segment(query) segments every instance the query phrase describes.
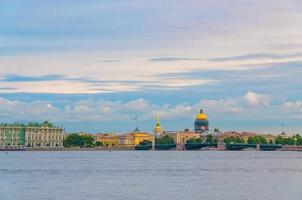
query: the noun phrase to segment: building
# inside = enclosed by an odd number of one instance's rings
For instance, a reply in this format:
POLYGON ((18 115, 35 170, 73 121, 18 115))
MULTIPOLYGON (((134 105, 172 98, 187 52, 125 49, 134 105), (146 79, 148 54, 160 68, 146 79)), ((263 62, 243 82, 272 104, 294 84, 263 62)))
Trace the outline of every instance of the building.
POLYGON ((15 148, 34 147, 38 147, 42 148, 45 147, 49 148, 58 147, 63 147, 63 139, 64 129, 62 128, 56 127, 52 124, 46 121, 41 124, 36 123, 22 124, 0 124, 0 148, 15 148))
POLYGON ((25 146, 28 147, 38 147, 42 148, 46 147, 48 148, 59 147, 63 147, 64 128, 57 127, 50 123, 46 121, 41 124, 35 123, 30 123, 26 125, 25 132, 25 146))
POLYGON ((153 143, 151 144, 155 144, 155 136, 151 134, 144 132, 142 132, 137 128, 132 132, 129 134, 133 136, 133 140, 134 146, 139 145, 139 143, 145 140, 150 141, 153 143))
POLYGON ((98 133, 100 134, 96 134, 95 140, 99 142, 101 142, 101 143, 103 147, 118 148, 119 144, 119 136, 115 134, 104 134, 98 133))
POLYGON ((163 136, 167 135, 171 137, 172 137, 176 144, 184 144, 188 141, 187 140, 191 139, 195 139, 200 138, 200 134, 192 131, 186 130, 182 131, 172 131, 164 132, 163 136))
POLYGON ((209 130, 209 125, 208 121, 207 116, 203 111, 204 110, 200 109, 200 113, 196 115, 196 119, 194 125, 194 129, 195 133, 199 133, 201 134, 209 130))
POLYGON ((137 127, 133 132, 125 134, 126 135, 120 135, 119 138, 119 146, 122 148, 133 148, 138 145, 143 141, 145 140, 147 141, 151 141, 153 145, 154 143, 155 145, 155 136, 151 134, 145 132, 141 132, 137 127))
POLYGON ((121 135, 115 134, 102 134, 100 133, 96 135, 96 141, 97 141, 101 142, 103 147, 112 148, 122 148, 120 149, 126 148, 124 149, 130 148, 130 149, 135 147, 135 146, 141 144, 139 143, 145 140, 150 141, 154 144, 155 142, 155 137, 154 135, 143 132, 141 132, 137 127, 133 132, 121 135))
POLYGON ((229 132, 225 132, 221 134, 217 135, 218 141, 222 142, 224 139, 232 136, 233 137, 238 137, 244 141, 246 143, 249 137, 261 136, 265 138, 268 141, 266 142, 274 141, 275 138, 276 137, 270 134, 260 134, 248 132, 241 132, 231 131, 229 132))
POLYGON ((160 121, 160 117, 158 112, 156 119, 156 124, 154 129, 153 132, 155 136, 159 136, 163 133, 163 129, 161 128, 160 121))
POLYGON ((119 147, 122 148, 133 148, 135 147, 133 134, 129 133, 128 134, 120 135, 119 138, 119 147))
POLYGON ((20 124, 1 124, 0 127, 0 148, 24 148, 25 144, 25 126, 20 124))

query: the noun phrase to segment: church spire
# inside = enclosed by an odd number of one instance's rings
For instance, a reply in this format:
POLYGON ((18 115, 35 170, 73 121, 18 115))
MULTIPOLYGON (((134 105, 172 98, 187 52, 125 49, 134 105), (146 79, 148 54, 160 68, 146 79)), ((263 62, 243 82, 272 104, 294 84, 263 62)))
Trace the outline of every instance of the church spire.
POLYGON ((153 133, 157 136, 161 135, 163 132, 163 131, 160 124, 160 116, 159 112, 157 112, 156 119, 156 125, 153 131, 153 133))

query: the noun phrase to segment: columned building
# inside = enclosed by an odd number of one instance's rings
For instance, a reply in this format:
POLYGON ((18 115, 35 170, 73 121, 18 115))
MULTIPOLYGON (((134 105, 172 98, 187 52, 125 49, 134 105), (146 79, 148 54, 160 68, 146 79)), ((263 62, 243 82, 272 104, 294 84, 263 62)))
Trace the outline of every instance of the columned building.
POLYGON ((209 125, 208 121, 207 116, 203 111, 204 110, 200 109, 200 113, 196 115, 196 119, 194 125, 194 129, 196 133, 200 133, 201 134, 209 130, 209 125))
POLYGON ((35 147, 33 148, 39 147, 43 148, 44 147, 48 148, 59 147, 63 147, 63 139, 64 129, 62 128, 56 127, 52 124, 46 121, 41 124, 37 123, 21 124, 0 124, 0 148, 14 148, 35 147))
POLYGON ((24 125, 16 124, 1 124, 0 127, 0 148, 24 148, 25 144, 25 127, 24 125))

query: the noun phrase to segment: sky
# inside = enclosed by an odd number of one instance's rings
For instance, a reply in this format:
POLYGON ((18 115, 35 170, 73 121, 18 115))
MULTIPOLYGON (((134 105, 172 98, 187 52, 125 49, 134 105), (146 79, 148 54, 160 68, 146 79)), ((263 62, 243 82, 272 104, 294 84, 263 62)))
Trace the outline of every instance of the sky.
POLYGON ((248 131, 277 134, 284 130, 289 133, 302 133, 302 3, 298 0, 235 0, 231 1, 213 0, 148 0, 114 0, 110 1, 100 0, 62 0, 58 1, 22 0, 0 0, 0 122, 50 121, 65 128, 67 132, 128 132, 134 129, 137 124, 142 131, 152 131, 155 125, 156 112, 160 113, 163 130, 182 130, 186 128, 192 129, 196 115, 202 107, 208 116, 211 129, 218 128, 223 131, 248 131))

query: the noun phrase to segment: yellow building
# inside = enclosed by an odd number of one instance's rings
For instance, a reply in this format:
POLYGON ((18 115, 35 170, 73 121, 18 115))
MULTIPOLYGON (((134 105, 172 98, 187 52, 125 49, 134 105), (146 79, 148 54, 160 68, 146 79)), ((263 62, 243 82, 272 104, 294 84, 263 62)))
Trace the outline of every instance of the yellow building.
POLYGON ((135 146, 139 144, 141 142, 145 140, 150 141, 154 144, 155 142, 155 137, 152 135, 147 133, 141 132, 133 132, 135 133, 130 133, 133 135, 134 143, 135 146))
POLYGON ((119 147, 124 148, 134 148, 135 146, 141 144, 139 143, 145 140, 150 141, 154 144, 155 142, 155 136, 151 135, 153 134, 147 134, 149 133, 142 132, 137 128, 132 132, 124 135, 120 135, 119 138, 119 147))
POLYGON ((101 142, 103 147, 114 148, 133 148, 141 142, 141 141, 146 140, 151 141, 154 145, 155 139, 155 138, 152 134, 144 133, 146 132, 141 132, 137 129, 133 132, 122 135, 112 134, 102 134, 100 133, 96 135, 96 141, 101 142))
POLYGON ((96 135, 96 141, 101 142, 101 143, 103 147, 114 148, 118 148, 119 146, 119 136, 115 134, 102 134, 100 133, 96 135))
POLYGON ((121 135, 119 137, 119 147, 124 148, 134 148, 135 144, 134 146, 134 138, 132 134, 128 133, 129 134, 121 135))
POLYGON ((192 131, 184 130, 186 131, 166 132, 162 136, 167 135, 173 138, 176 144, 185 144, 187 140, 192 139, 200 138, 200 134, 196 133, 192 131))

